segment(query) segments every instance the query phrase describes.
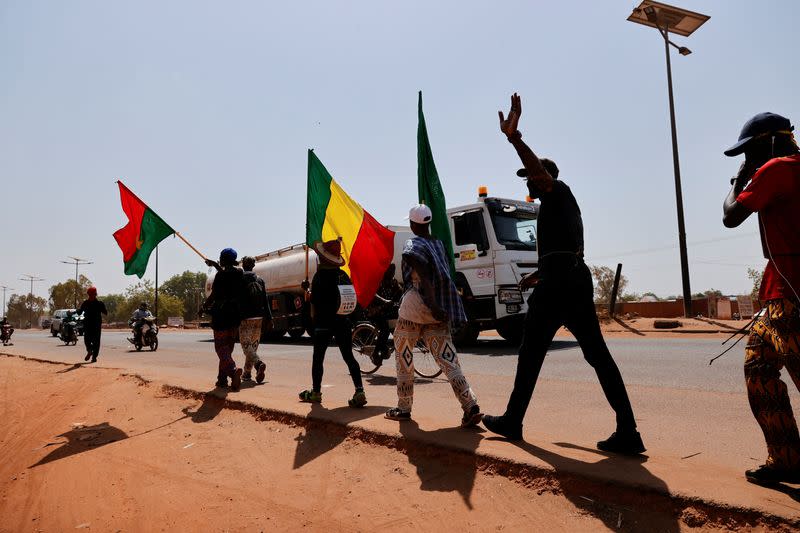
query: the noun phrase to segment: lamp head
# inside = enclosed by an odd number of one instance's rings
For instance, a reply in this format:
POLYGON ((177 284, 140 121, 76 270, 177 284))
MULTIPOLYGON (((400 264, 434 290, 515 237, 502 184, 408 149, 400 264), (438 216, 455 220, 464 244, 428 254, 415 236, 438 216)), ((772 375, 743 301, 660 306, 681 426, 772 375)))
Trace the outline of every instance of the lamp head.
POLYGON ((679 55, 680 54, 684 56, 687 56, 692 53, 691 50, 686 47, 681 46, 681 47, 678 48, 679 55))

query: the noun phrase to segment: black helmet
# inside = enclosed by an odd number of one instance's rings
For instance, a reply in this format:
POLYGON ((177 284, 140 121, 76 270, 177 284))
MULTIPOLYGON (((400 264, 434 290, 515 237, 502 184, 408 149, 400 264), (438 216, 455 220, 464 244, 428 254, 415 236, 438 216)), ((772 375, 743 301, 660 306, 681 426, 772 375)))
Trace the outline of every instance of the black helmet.
POLYGON ((146 309, 148 308, 148 304, 146 302, 142 302, 139 304, 139 308, 142 309, 146 309))

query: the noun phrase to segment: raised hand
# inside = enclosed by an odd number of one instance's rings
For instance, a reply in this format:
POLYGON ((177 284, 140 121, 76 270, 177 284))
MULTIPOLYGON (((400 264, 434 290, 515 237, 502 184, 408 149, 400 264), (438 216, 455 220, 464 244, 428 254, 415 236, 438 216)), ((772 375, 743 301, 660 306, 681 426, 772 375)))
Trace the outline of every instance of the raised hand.
POLYGON ((500 131, 509 137, 516 134, 520 117, 522 112, 521 107, 521 99, 515 92, 511 97, 511 106, 508 114, 508 118, 505 118, 502 111, 498 111, 500 122, 500 131))

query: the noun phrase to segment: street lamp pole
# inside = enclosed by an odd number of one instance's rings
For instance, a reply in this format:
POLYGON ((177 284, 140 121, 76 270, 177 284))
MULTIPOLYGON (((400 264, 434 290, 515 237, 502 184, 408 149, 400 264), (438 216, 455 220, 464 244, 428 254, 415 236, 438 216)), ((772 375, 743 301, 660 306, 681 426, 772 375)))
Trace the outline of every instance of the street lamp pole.
POLYGON ((691 53, 689 49, 671 42, 669 38, 669 31, 687 37, 708 20, 708 16, 649 0, 644 0, 633 12, 628 20, 637 23, 657 28, 664 40, 667 74, 674 177, 675 188, 682 284, 684 307, 684 317, 692 317, 692 303, 686 237, 677 134, 671 64, 670 46, 677 48, 679 53, 685 56, 691 53))
POLYGON ((72 256, 68 256, 72 261, 61 261, 62 263, 75 265, 75 284, 76 282, 74 293, 74 307, 77 308, 78 304, 79 283, 79 279, 78 270, 79 265, 88 265, 94 262, 72 256))
POLYGON ((30 282, 29 303, 29 327, 32 327, 33 303, 32 297, 33 287, 34 282, 39 281, 43 281, 45 278, 40 278, 29 274, 24 277, 18 279, 30 282))
POLYGON ((663 30, 659 29, 664 38, 667 70, 669 103, 673 161, 677 211, 678 231, 683 295, 684 303, 684 317, 692 317, 692 299, 691 294, 685 224, 679 158, 672 79, 670 49, 670 43, 667 33, 667 27, 663 30))
POLYGON ((6 315, 6 291, 9 290, 14 290, 13 288, 5 286, 0 286, 0 290, 1 288, 3 292, 3 298, 2 315, 0 316, 5 317, 6 315))

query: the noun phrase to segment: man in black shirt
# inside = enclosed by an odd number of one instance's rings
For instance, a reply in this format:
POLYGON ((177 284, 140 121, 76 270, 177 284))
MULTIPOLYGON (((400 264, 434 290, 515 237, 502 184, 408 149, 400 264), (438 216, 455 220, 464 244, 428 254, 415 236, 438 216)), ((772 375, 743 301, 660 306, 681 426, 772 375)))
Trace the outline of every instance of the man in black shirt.
POLYGON ((629 454, 643 453, 645 449, 639 434, 622 377, 603 339, 594 307, 592 277, 583 260, 583 225, 579 207, 568 186, 557 179, 558 169, 553 161, 538 158, 524 142, 517 127, 521 113, 521 99, 515 92, 507 120, 500 111, 500 128, 517 151, 525 168, 517 173, 526 178, 530 196, 541 200, 537 226, 539 250, 539 271, 521 280, 520 288, 534 287, 529 299, 523 340, 520 348, 514 388, 503 416, 484 416, 483 423, 490 430, 512 440, 522 440, 522 421, 528 406, 546 354, 555 333, 562 325, 567 327, 576 338, 588 363, 594 368, 609 403, 616 413, 617 429, 608 439, 597 443, 598 448, 605 451, 629 454))
POLYGON ((96 362, 99 354, 101 334, 102 315, 107 315, 107 310, 105 304, 101 301, 97 299, 97 289, 92 286, 87 289, 87 298, 80 306, 77 312, 83 314, 84 326, 84 340, 87 351, 84 361, 96 362))

